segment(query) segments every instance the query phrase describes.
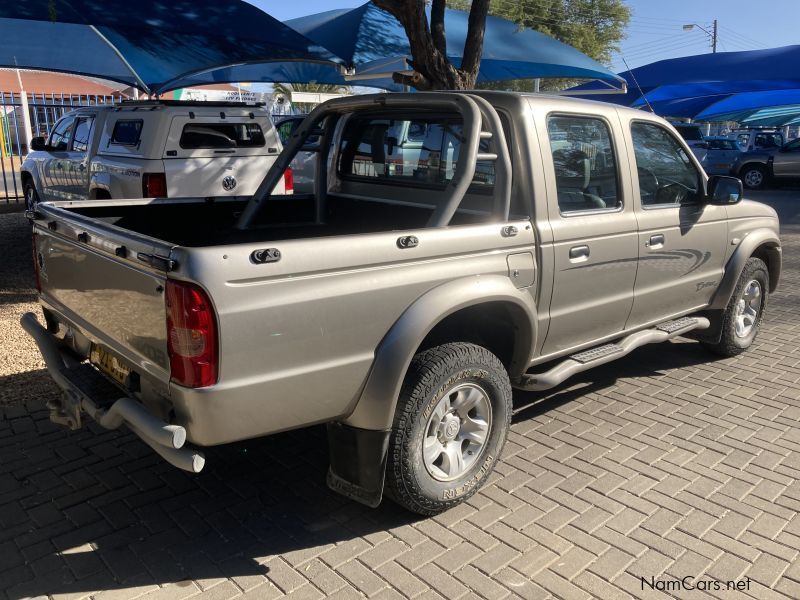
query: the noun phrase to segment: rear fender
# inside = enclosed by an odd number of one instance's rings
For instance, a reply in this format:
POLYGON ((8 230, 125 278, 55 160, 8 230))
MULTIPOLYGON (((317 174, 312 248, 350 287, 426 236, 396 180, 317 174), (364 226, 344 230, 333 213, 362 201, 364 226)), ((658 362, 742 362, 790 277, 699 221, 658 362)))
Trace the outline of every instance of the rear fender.
POLYGON ((344 421, 332 425, 328 431, 331 456, 328 483, 333 490, 369 506, 377 506, 381 501, 390 434, 396 406, 404 378, 413 357, 429 332, 443 319, 461 309, 489 302, 503 302, 509 305, 515 329, 514 351, 509 371, 512 380, 520 377, 528 363, 536 337, 536 307, 529 289, 517 289, 508 277, 490 275, 458 279, 439 286, 420 297, 405 311, 385 336, 377 349, 371 372, 354 411, 344 421))
POLYGON ((112 185, 110 172, 98 172, 93 174, 90 180, 89 187, 89 198, 95 198, 98 190, 102 190, 106 192, 111 196, 112 195, 111 188, 112 185))

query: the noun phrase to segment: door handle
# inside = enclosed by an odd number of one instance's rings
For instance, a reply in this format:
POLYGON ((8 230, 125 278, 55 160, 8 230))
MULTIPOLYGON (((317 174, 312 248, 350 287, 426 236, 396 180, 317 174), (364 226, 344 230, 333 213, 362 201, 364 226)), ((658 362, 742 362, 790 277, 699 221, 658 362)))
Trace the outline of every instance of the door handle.
POLYGON ((590 254, 590 249, 588 245, 584 245, 580 246, 576 246, 569 249, 569 260, 574 261, 583 259, 584 260, 588 258, 590 254))
POLYGON ((645 246, 653 248, 660 247, 664 245, 665 241, 665 236, 662 234, 655 234, 650 237, 649 241, 645 243, 645 246))

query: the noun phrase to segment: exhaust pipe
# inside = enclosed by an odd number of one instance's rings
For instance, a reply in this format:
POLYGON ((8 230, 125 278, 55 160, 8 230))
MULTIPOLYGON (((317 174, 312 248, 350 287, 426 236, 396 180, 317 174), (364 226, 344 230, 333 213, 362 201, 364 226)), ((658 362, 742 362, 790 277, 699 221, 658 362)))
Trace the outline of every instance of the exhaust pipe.
POLYGON ((104 428, 117 429, 124 423, 141 439, 166 460, 178 468, 194 473, 200 472, 205 464, 205 458, 201 452, 184 447, 187 435, 184 427, 167 423, 159 419, 147 410, 142 404, 130 397, 123 396, 118 399, 107 409, 99 408, 96 403, 63 375, 67 366, 61 353, 52 336, 39 322, 35 314, 30 312, 24 314, 21 319, 22 328, 33 338, 39 349, 45 362, 48 372, 57 385, 72 398, 79 402, 79 406, 104 428))

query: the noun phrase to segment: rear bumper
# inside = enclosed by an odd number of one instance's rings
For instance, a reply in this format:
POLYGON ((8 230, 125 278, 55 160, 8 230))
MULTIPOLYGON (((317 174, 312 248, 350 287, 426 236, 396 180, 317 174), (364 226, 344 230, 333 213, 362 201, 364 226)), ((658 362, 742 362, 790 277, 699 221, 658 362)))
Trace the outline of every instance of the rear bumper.
POLYGON ((183 427, 166 423, 156 417, 134 398, 127 396, 107 382, 103 376, 88 364, 66 360, 53 335, 43 328, 33 313, 25 313, 21 319, 22 328, 33 338, 41 353, 51 377, 63 392, 61 402, 47 404, 51 411, 51 421, 76 429, 80 427, 82 413, 87 413, 100 425, 109 429, 115 429, 124 424, 167 461, 177 467, 190 472, 199 472, 203 468, 205 461, 203 454, 185 445, 187 435, 183 427))

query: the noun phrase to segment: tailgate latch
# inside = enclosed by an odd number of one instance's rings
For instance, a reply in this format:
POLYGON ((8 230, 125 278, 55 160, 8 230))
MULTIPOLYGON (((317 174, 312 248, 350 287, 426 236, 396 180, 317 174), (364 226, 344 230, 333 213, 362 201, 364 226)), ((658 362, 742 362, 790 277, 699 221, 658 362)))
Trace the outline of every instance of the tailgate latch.
POLYGON ((167 257, 151 254, 139 252, 137 255, 137 259, 158 269, 169 272, 175 269, 177 265, 176 261, 167 257))

